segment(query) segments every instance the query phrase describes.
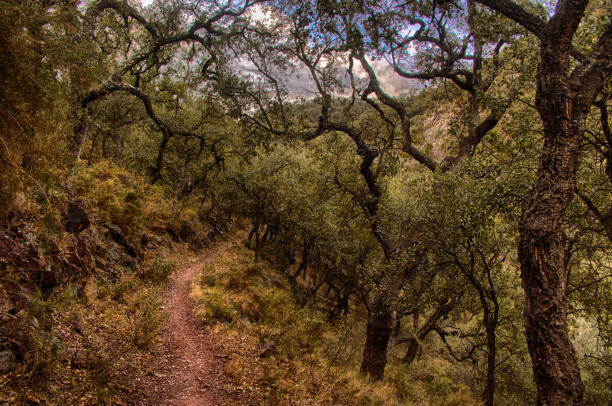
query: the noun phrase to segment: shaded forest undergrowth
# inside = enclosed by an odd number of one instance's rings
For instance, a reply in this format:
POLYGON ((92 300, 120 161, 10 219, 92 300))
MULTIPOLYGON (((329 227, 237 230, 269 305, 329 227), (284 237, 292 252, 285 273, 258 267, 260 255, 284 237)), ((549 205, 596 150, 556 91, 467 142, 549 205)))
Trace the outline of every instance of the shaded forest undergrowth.
POLYGON ((0 404, 222 403, 210 389, 218 388, 233 404, 356 404, 609 405, 612 398, 612 126, 612 26, 609 0, 542 2, 502 0, 387 2, 156 0, 0 0, 0 395, 0 404), (248 238, 207 264, 210 243, 250 224, 248 238), (213 360, 220 385, 196 381, 198 369, 210 370, 213 360), (197 302, 197 321, 188 295, 190 276, 201 268, 190 293, 197 302), (200 351, 213 357, 200 364, 187 362, 200 351), (157 351, 169 342, 172 354, 157 351), (206 258, 193 265, 194 252, 206 258), (181 368, 167 372, 172 359, 181 368))
POLYGON ((76 175, 70 192, 58 193, 55 199, 57 209, 47 213, 44 204, 24 197, 22 205, 15 205, 5 220, 0 237, 0 366, 0 404, 111 404, 130 394, 131 389, 125 385, 155 358, 155 350, 164 321, 163 293, 169 277, 175 270, 177 263, 184 263, 218 236, 218 232, 228 231, 233 222, 225 220, 229 226, 217 225, 216 231, 192 210, 183 209, 177 214, 161 187, 153 186, 134 174, 106 162, 102 162, 76 175))
POLYGON ((442 346, 434 340, 424 342, 425 354, 409 366, 401 363, 403 346, 397 346, 390 351, 390 362, 385 381, 373 383, 359 374, 359 365, 366 327, 353 321, 362 317, 365 310, 355 303, 350 304, 349 310, 330 319, 324 296, 303 295, 310 281, 308 274, 299 279, 293 289, 286 276, 270 261, 255 261, 255 254, 241 242, 234 245, 216 258, 215 262, 205 266, 192 285, 191 296, 199 302, 196 311, 203 323, 208 324, 214 341, 222 344, 220 357, 226 359, 222 370, 237 392, 247 394, 248 404, 268 404, 289 405, 306 403, 316 405, 480 405, 479 395, 465 383, 471 373, 444 356, 442 346))

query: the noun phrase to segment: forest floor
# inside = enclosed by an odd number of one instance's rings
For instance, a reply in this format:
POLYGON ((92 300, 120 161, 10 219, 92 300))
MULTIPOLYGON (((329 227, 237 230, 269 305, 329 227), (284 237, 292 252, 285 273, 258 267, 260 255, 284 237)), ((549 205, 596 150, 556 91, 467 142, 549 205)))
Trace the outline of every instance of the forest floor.
POLYGON ((194 312, 194 301, 189 298, 190 286, 192 281, 203 267, 211 263, 242 236, 238 233, 223 241, 219 241, 204 251, 192 262, 180 266, 173 275, 164 298, 163 308, 165 315, 159 343, 153 352, 149 365, 137 376, 124 376, 126 393, 123 404, 198 406, 232 404, 236 397, 223 374, 223 364, 226 357, 218 354, 222 347, 216 344, 202 323, 197 321, 194 312))

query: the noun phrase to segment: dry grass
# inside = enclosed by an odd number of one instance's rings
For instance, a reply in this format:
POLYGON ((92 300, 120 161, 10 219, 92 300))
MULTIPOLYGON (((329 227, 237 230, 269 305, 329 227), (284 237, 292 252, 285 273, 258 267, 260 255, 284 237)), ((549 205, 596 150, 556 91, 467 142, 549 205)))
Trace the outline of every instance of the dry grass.
POLYGON ((120 388, 120 381, 115 373, 120 369, 140 367, 130 364, 155 343, 159 326, 160 286, 146 283, 132 275, 127 275, 115 282, 102 283, 90 278, 82 291, 74 284, 58 289, 48 297, 37 296, 31 302, 27 311, 19 316, 23 325, 18 326, 20 342, 24 343, 25 360, 0 382, 0 403, 17 404, 67 404, 74 405, 97 404, 112 404, 115 394, 120 388))
POLYGON ((199 302, 197 313, 209 327, 217 342, 222 343, 227 360, 224 372, 231 379, 235 390, 252 393, 251 398, 263 404, 288 405, 454 405, 480 405, 467 386, 453 382, 445 373, 449 367, 443 362, 416 363, 410 368, 394 362, 389 364, 385 381, 381 383, 371 383, 358 374, 364 335, 363 326, 353 311, 344 319, 330 323, 324 314, 309 306, 300 307, 291 296, 289 287, 282 276, 264 263, 255 264, 253 254, 240 243, 222 254, 216 263, 205 268, 192 286, 191 296, 199 302), (438 371, 427 370, 432 367, 439 367, 438 371))

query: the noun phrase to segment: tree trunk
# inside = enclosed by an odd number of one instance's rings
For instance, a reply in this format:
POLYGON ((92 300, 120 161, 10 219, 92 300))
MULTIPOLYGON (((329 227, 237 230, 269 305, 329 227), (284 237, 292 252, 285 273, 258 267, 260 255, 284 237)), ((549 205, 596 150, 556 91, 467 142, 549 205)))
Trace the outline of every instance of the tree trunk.
POLYGON ((90 124, 89 113, 85 111, 78 124, 75 129, 75 138, 77 143, 75 160, 69 177, 70 181, 74 176, 79 159, 80 160, 83 149, 89 134, 90 124))
POLYGON ((261 243, 260 228, 259 224, 255 229, 255 242, 254 246, 255 256, 255 262, 257 263, 260 261, 261 257, 261 243))
POLYGON ((525 292, 525 303, 524 308, 526 336, 538 393, 537 404, 543 406, 581 405, 584 389, 574 349, 568 334, 566 310, 567 272, 564 256, 564 243, 561 225, 565 211, 574 196, 580 151, 588 106, 580 105, 568 81, 568 58, 559 58, 555 40, 548 40, 542 44, 540 65, 538 69, 536 103, 544 128, 544 142, 536 180, 524 203, 519 228, 519 240, 518 253, 521 266, 522 285, 525 292))
POLYGON ((493 406, 494 402, 495 388, 496 384, 495 380, 496 360, 496 347, 495 326, 486 326, 487 344, 487 369, 486 384, 483 396, 485 406, 493 406))
POLYGON ((363 354, 363 358, 361 366, 361 373, 375 380, 382 380, 384 376, 384 372, 387 361, 387 353, 388 345, 393 329, 393 316, 392 312, 384 302, 382 298, 377 298, 372 305, 368 313, 367 330, 367 334, 363 354))
POLYGON ((261 238, 261 241, 262 243, 267 241, 269 236, 270 228, 268 225, 265 225, 264 233, 263 234, 261 238))
POLYGON ((572 42, 589 4, 588 0, 557 1, 554 15, 547 21, 541 20, 510 0, 475 0, 480 3, 505 15, 536 35, 540 41, 540 58, 536 80, 536 107, 543 123, 544 141, 536 180, 524 203, 520 222, 518 251, 525 302, 524 310, 527 342, 538 393, 537 404, 542 406, 581 405, 584 389, 574 349, 568 335, 566 308, 567 271, 565 262, 563 232, 561 225, 565 212, 575 193, 579 157, 585 129, 586 116, 598 93, 612 72, 612 23, 609 22, 589 54, 585 55, 573 48, 572 42), (576 59, 570 72, 570 54, 576 59))
POLYGON ((416 338, 414 339, 409 341, 408 347, 407 351, 405 355, 402 359, 402 363, 409 364, 411 364, 416 358, 418 354, 420 347, 420 346, 417 339, 416 338))
POLYGON ((338 293, 337 302, 333 308, 328 315, 328 319, 331 321, 337 320, 341 315, 347 314, 349 307, 350 292, 346 292, 342 293, 338 293))
POLYGON ((525 304, 524 308, 527 343, 532 362, 534 377, 538 390, 538 405, 545 406, 570 405, 581 405, 584 389, 574 349, 568 334, 566 315, 566 290, 567 276, 563 259, 563 244, 560 232, 538 238, 523 224, 521 228, 519 255, 521 264, 522 284, 525 291, 525 304))

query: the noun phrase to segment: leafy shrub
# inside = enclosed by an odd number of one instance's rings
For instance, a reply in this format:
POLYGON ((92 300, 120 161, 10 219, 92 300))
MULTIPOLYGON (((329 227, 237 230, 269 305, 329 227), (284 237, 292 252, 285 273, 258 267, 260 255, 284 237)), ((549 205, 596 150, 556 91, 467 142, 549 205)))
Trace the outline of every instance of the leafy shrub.
POLYGON ((158 257, 151 265, 148 269, 144 276, 146 279, 155 283, 160 283, 166 281, 176 268, 176 264, 171 261, 166 261, 158 257))
MULTIPOLYGON (((62 351, 62 346, 61 342, 53 331, 52 316, 57 306, 57 301, 56 297, 44 298, 38 290, 28 305, 27 312, 21 317, 19 328, 20 334, 19 339, 23 346, 23 359, 25 370, 25 374, 33 385, 37 385, 46 381, 52 373, 62 351)), ((72 292, 72 288, 67 290, 72 292)))
POLYGON ((229 296, 219 289, 213 289, 208 291, 206 300, 204 304, 206 317, 215 320, 223 322, 230 322, 235 318, 236 314, 234 307, 229 296))
POLYGON ((114 368, 114 361, 107 355, 102 354, 94 349, 88 349, 86 356, 86 363, 85 368, 88 373, 89 379, 92 383, 95 391, 95 394, 99 404, 105 404, 110 394, 110 385, 114 368))
POLYGON ((134 291, 138 282, 132 275, 126 275, 116 281, 112 282, 102 283, 97 286, 97 295, 99 299, 104 299, 109 298, 114 301, 124 302, 125 295, 129 293, 134 291))
POLYGON ((218 277, 218 275, 209 273, 203 273, 200 279, 200 283, 204 286, 207 287, 212 287, 216 285, 218 277))
POLYGON ((130 236, 139 236, 145 228, 152 229, 158 227, 162 229, 167 226, 172 216, 172 208, 170 202, 165 197, 162 187, 157 185, 150 185, 144 177, 140 177, 108 161, 101 161, 89 167, 84 169, 76 174, 73 183, 76 193, 88 199, 91 205, 104 220, 117 225, 130 236))
POLYGON ((162 302, 156 291, 152 292, 147 292, 140 297, 135 306, 136 313, 134 327, 133 342, 139 349, 150 349, 157 338, 157 333, 161 325, 162 315, 160 309, 162 302))
POLYGON ((436 376, 430 385, 428 389, 431 394, 444 396, 445 397, 453 393, 457 390, 457 387, 449 377, 445 376, 436 376))
POLYGON ((192 294, 201 304, 201 317, 212 323, 212 328, 223 336, 218 338, 232 347, 232 359, 224 365, 225 374, 237 385, 255 387, 265 404, 289 405, 298 399, 306 404, 319 405, 339 404, 382 405, 393 405, 398 403, 388 402, 394 397, 393 389, 386 385, 381 386, 382 390, 372 391, 377 387, 365 382, 358 375, 358 364, 362 341, 363 331, 356 332, 354 320, 340 318, 336 324, 329 324, 325 314, 310 306, 299 306, 291 296, 289 287, 274 271, 260 263, 254 265, 252 252, 240 246, 235 246, 223 254, 217 263, 204 269, 198 283, 193 286, 192 294))

